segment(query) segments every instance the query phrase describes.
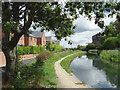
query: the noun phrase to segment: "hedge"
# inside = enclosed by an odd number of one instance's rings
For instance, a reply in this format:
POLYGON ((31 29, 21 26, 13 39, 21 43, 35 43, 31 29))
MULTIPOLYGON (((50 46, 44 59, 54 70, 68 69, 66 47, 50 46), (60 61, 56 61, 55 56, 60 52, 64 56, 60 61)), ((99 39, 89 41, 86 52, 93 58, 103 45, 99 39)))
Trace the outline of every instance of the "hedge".
POLYGON ((17 50, 18 55, 32 54, 36 54, 42 52, 46 51, 45 50, 45 47, 40 45, 38 46, 25 46, 27 47, 23 46, 18 46, 18 52, 17 50))

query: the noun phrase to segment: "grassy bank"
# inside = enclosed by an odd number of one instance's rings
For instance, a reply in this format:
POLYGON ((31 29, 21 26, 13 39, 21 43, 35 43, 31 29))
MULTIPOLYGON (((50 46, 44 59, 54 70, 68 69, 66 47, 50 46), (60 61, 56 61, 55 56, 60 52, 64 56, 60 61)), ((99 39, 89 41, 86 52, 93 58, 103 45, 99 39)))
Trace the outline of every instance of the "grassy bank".
POLYGON ((98 50, 89 50, 88 53, 91 54, 98 54, 98 50))
POLYGON ((69 73, 71 73, 72 72, 70 68, 69 69, 70 64, 75 57, 84 55, 86 52, 82 51, 77 51, 79 52, 75 52, 77 53, 73 55, 69 57, 68 57, 61 62, 61 66, 69 73))
POLYGON ((50 55, 49 59, 43 61, 43 62, 44 63, 39 65, 37 61, 36 63, 36 61, 31 64, 28 64, 30 65, 24 67, 20 67, 20 64, 17 71, 20 71, 17 74, 17 76, 13 87, 18 88, 34 88, 32 87, 36 88, 45 87, 51 88, 55 88, 57 84, 57 78, 54 67, 54 63, 58 60, 68 55, 73 53, 77 53, 79 51, 69 51, 61 54, 53 55, 54 54, 50 55))
POLYGON ((100 53, 100 57, 103 61, 104 59, 104 62, 109 63, 113 62, 114 63, 120 63, 119 55, 117 54, 119 54, 118 51, 119 50, 104 50, 100 53))

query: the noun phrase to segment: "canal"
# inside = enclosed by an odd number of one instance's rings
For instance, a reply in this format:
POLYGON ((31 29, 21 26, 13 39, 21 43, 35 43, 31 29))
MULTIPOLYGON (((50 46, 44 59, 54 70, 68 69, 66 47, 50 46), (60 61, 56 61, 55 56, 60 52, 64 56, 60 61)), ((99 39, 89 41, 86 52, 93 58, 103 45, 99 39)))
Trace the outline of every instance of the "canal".
POLYGON ((70 67, 73 72, 73 73, 79 80, 84 82, 85 83, 89 86, 93 88, 118 88, 120 85, 118 82, 118 66, 113 64, 106 63, 101 60, 100 59, 98 56, 94 55, 93 55, 88 54, 84 55, 80 57, 79 56, 74 59, 71 63, 70 67))

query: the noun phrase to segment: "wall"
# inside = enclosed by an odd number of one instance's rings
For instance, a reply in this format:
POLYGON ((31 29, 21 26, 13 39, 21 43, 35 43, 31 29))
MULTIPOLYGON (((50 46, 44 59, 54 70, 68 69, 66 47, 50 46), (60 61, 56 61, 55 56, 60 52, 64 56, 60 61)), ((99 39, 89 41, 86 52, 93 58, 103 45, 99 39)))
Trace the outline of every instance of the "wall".
POLYGON ((29 46, 36 46, 37 44, 37 38, 35 38, 30 36, 29 39, 29 46), (32 42, 31 40, 32 37, 32 42))
POLYGON ((43 35, 41 39, 41 45, 44 46, 46 45, 46 40, 44 32, 43 35))

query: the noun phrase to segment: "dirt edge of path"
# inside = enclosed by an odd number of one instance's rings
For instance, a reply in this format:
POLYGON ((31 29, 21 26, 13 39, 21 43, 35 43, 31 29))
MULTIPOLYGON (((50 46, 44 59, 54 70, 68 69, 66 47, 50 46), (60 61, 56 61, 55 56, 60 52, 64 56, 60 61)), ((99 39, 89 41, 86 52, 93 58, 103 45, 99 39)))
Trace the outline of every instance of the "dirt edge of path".
MULTIPOLYGON (((55 62, 54 67, 55 67, 56 74, 58 78, 57 79, 58 79, 58 85, 57 85, 57 88, 90 88, 90 87, 88 87, 88 86, 79 82, 79 80, 74 75, 71 75, 64 70, 60 64, 62 60, 64 60, 66 58, 74 54, 70 54, 70 55, 68 55, 62 58, 63 58, 55 62)), ((75 54, 75 53, 74 53, 75 54)))

